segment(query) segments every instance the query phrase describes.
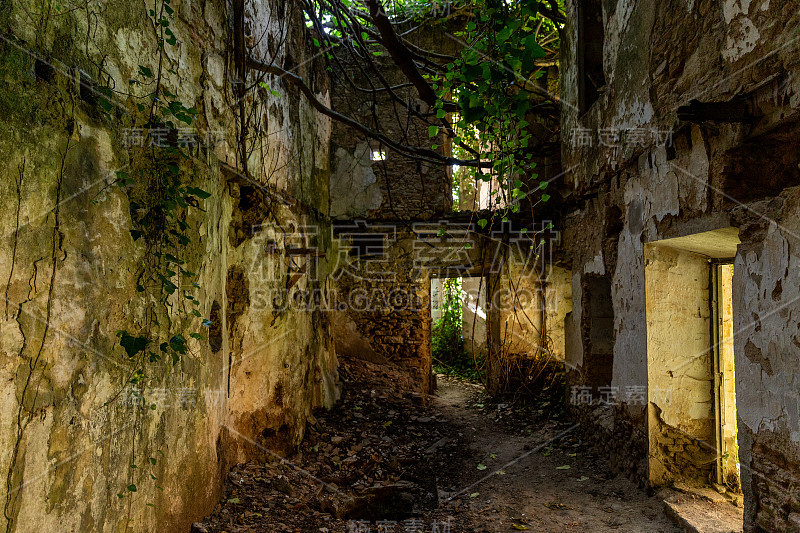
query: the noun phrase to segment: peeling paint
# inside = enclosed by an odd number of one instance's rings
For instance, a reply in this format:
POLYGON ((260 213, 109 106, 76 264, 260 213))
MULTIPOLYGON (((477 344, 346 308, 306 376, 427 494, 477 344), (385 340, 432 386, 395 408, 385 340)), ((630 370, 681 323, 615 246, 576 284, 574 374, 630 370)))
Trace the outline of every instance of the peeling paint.
POLYGON ((731 24, 725 39, 726 47, 722 51, 722 55, 727 61, 732 62, 736 61, 755 49, 760 39, 760 33, 752 21, 746 17, 737 17, 731 24))

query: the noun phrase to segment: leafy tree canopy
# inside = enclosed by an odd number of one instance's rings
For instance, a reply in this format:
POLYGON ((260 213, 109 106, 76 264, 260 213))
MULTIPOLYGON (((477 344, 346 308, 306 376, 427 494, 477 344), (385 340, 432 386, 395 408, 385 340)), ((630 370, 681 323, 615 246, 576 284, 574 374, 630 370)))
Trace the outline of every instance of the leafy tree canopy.
MULTIPOLYGON (((315 35, 314 43, 322 51, 332 74, 348 78, 342 60, 359 63, 363 71, 376 80, 371 89, 376 94, 393 94, 404 86, 413 87, 429 109, 416 115, 416 119, 427 124, 431 144, 427 146, 408 146, 399 140, 388 138, 385 130, 363 128, 362 132, 374 137, 408 156, 460 166, 477 179, 496 182, 507 205, 525 196, 531 181, 536 179, 534 159, 558 151, 558 123, 559 107, 557 73, 561 29, 564 23, 563 0, 455 0, 451 2, 432 0, 304 0, 303 5, 307 25, 315 35), (414 38, 427 32, 438 32, 447 40, 441 46, 419 45, 425 40, 414 38), (407 83, 391 85, 385 73, 387 63, 404 75, 407 83), (436 142, 440 133, 447 137, 453 147, 453 154, 443 154, 436 142)), ((407 100, 396 96, 396 104, 408 106, 407 100)), ((354 90, 365 90, 352 81, 354 90)), ((538 190, 543 190, 547 184, 542 181, 538 190)), ((539 199, 547 200, 547 195, 542 193, 539 199)))

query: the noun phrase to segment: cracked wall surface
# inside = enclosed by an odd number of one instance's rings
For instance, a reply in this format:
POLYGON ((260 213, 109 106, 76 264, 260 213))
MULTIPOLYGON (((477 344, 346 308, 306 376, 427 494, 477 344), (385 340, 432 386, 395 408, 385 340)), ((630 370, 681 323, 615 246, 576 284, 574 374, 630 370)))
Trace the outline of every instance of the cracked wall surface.
POLYGON ((702 255, 650 244, 645 250, 648 372, 648 401, 654 406, 656 423, 650 431, 659 435, 651 444, 650 479, 653 484, 664 484, 672 480, 675 475, 707 481, 715 455, 714 412, 714 399, 712 388, 711 318, 708 258, 702 255), (667 462, 666 467, 658 462, 667 462))
MULTIPOLYGON (((331 140, 331 216, 340 219, 388 220, 400 225, 404 221, 435 219, 451 211, 452 203, 450 173, 449 167, 421 161, 398 152, 341 124, 334 123, 331 140)), ((428 125, 416 115, 430 112, 428 105, 417 97, 416 89, 402 86, 405 81, 404 74, 386 58, 371 58, 378 64, 387 83, 399 86, 393 90, 395 97, 407 103, 408 109, 394 101, 393 97, 385 92, 373 94, 370 89, 374 83, 362 66, 355 64, 353 59, 342 52, 339 60, 345 68, 343 75, 332 79, 332 105, 335 110, 357 119, 360 123, 393 139, 401 139, 411 147, 432 148, 444 156, 450 153, 443 133, 431 138, 428 133, 428 125)), ((415 42, 423 32, 416 32, 408 38, 415 42)))
MULTIPOLYGON (((336 278, 337 305, 335 334, 337 350, 345 357, 356 357, 399 367, 408 378, 399 387, 425 394, 431 390, 431 328, 429 272, 415 264, 415 224, 425 220, 433 223, 452 211, 451 175, 448 167, 421 161, 400 153, 341 124, 334 123, 331 137, 330 216, 342 222, 342 236, 354 246, 344 251, 336 278), (383 244, 356 241, 371 233, 386 235, 383 244)), ((443 133, 431 139, 427 124, 416 116, 429 111, 429 106, 419 99, 415 88, 404 86, 405 76, 387 57, 373 57, 388 83, 395 86, 393 93, 409 105, 409 110, 398 104, 388 92, 373 93, 370 89, 374 83, 369 70, 340 50, 338 59, 345 68, 342 75, 332 79, 331 100, 334 110, 357 119, 361 124, 415 147, 432 148, 443 155, 449 152, 443 133)), ((407 37, 413 41, 431 37, 415 31, 407 37)))
MULTIPOLYGON (((248 160, 249 182, 235 167, 235 116, 231 106, 229 5, 221 2, 174 2, 173 30, 179 43, 168 48, 163 86, 198 110, 197 133, 218 132, 222 141, 182 164, 180 171, 189 183, 212 194, 198 209, 189 209, 190 241, 185 268, 197 271, 199 311, 212 322, 203 339, 188 339, 188 354, 175 365, 162 361, 153 365, 154 377, 142 391, 146 406, 127 389, 133 366, 117 343, 116 330, 133 330, 145 321, 145 306, 136 290, 138 265, 146 259, 147 248, 130 234, 136 209, 124 189, 113 184, 114 172, 126 168, 129 153, 122 141, 128 121, 123 106, 112 121, 99 114, 96 99, 77 90, 73 75, 79 68, 93 78, 116 87, 123 102, 128 81, 159 54, 145 3, 116 2, 47 17, 30 18, 42 8, 34 1, 2 5, 3 36, 0 48, 0 149, 4 155, 0 164, 0 206, 7 215, 0 222, 0 278, 3 282, 0 328, 0 371, 4 385, 0 391, 0 466, 7 475, 1 524, 8 531, 119 531, 129 522, 134 530, 185 531, 191 522, 207 514, 219 498, 227 469, 240 461, 281 453, 301 439, 311 408, 332 405, 338 394, 331 326, 320 308, 281 307, 273 300, 290 278, 286 234, 325 251, 331 245, 327 220, 330 124, 282 84, 274 82, 262 126, 264 139, 248 160), (271 248, 266 241, 276 224, 285 229, 271 248), (258 198, 262 188, 271 199, 258 198)), ((255 3, 245 15, 250 34, 267 36, 250 51, 282 61, 312 57, 295 15, 287 14, 284 3, 265 1, 255 3), (282 43, 281 28, 295 28, 282 43)), ((328 291, 329 264, 321 257, 293 286, 293 291, 328 291)), ((327 76, 311 61, 298 70, 327 99, 327 76)))
MULTIPOLYGON (((649 387, 645 244, 732 226, 740 230, 741 244, 734 256, 733 305, 739 438, 746 530, 793 531, 800 522, 797 493, 798 435, 797 343, 798 303, 791 298, 798 284, 788 282, 796 257, 794 186, 800 182, 797 130, 800 85, 797 31, 800 21, 798 2, 702 0, 660 3, 604 0, 603 4, 605 38, 603 65, 606 83, 597 102, 583 114, 578 111, 578 80, 576 2, 567 2, 567 23, 562 51, 563 147, 563 199, 573 206, 563 218, 563 251, 571 263, 574 307, 565 327, 568 364, 585 365, 588 357, 581 340, 582 279, 595 272, 613 276, 614 348, 611 386, 620 396, 614 401, 610 426, 632 424, 637 435, 645 435, 657 419, 653 404, 649 408, 635 387, 649 387), (696 100, 710 106, 735 100, 746 101, 750 114, 741 120, 715 119, 700 115, 678 117, 678 108, 696 100)), ((631 448, 628 431, 605 446, 626 450, 627 457, 616 462, 639 480, 647 471, 648 447, 659 443, 639 437, 631 448)), ((610 411, 584 408, 585 418, 600 420, 610 411)))

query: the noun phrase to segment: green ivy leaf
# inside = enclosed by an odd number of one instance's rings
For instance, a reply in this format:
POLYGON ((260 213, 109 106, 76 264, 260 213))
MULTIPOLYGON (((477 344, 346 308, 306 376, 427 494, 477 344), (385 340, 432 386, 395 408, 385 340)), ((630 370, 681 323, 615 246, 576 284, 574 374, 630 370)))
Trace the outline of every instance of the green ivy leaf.
POLYGON ((161 280, 164 290, 170 295, 174 293, 178 288, 174 283, 161 274, 158 274, 157 277, 161 280))
POLYGON ((174 352, 182 354, 186 354, 187 349, 186 344, 186 340, 181 334, 176 334, 170 339, 169 344, 170 347, 174 352))
POLYGON ((542 58, 546 56, 546 52, 536 41, 536 35, 531 35, 526 37, 523 42, 525 51, 534 59, 542 58))
POLYGON ((212 194, 202 189, 195 187, 187 187, 187 189, 186 189, 188 193, 196 196, 202 199, 206 199, 210 197, 211 195, 212 194))
POLYGON ((141 336, 137 336, 135 337, 131 335, 126 331, 122 331, 117 333, 120 338, 120 344, 125 350, 128 357, 131 358, 146 348, 149 342, 148 338, 141 336))

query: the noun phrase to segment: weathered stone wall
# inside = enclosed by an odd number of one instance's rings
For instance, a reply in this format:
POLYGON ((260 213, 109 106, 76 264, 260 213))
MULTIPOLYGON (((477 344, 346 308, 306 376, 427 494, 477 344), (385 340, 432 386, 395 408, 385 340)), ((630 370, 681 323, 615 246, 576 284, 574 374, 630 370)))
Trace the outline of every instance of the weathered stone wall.
MULTIPOLYGON (((334 123, 331 141, 331 216, 335 218, 404 221, 433 219, 451 211, 452 204, 450 171, 448 167, 420 161, 399 153, 343 124, 334 123)), ((400 87, 393 89, 394 96, 407 104, 407 108, 395 101, 388 91, 372 92, 381 86, 372 73, 362 65, 354 66, 352 58, 339 54, 347 73, 332 78, 332 105, 335 110, 353 118, 370 128, 413 147, 428 149, 433 148, 442 155, 449 155, 443 133, 431 139, 424 115, 432 113, 430 107, 419 98, 416 88, 403 86, 407 81, 401 71, 393 65, 389 57, 372 57, 388 84, 400 87)))
MULTIPOLYGON (((135 330, 148 322, 146 302, 136 288, 140 267, 150 252, 143 239, 134 240, 130 232, 137 210, 126 189, 113 184, 116 170, 125 170, 132 160, 124 142, 136 102, 150 103, 126 93, 146 94, 147 88, 129 84, 142 65, 158 73, 156 37, 145 3, 116 2, 48 12, 50 4, 35 1, 7 3, 0 8, 3 36, 0 45, 0 152, 0 205, 6 215, 1 220, 0 279, 4 280, 0 342, 2 383, 0 422, 0 465, 7 478, 1 523, 10 531, 121 531, 183 531, 215 505, 227 469, 238 461, 283 451, 302 437, 305 420, 312 407, 332 404, 336 396, 335 358, 327 316, 318 309, 281 309, 266 293, 289 284, 286 238, 270 248, 263 238, 272 228, 254 236, 252 224, 281 224, 280 238, 300 227, 321 227, 313 245, 324 251, 331 244, 326 235, 329 124, 281 83, 270 83, 277 95, 267 95, 263 140, 248 161, 249 176, 219 170, 220 161, 242 170, 235 153, 236 131, 231 83, 231 14, 225 2, 192 3, 174 0, 172 28, 178 43, 168 46, 160 83, 198 113, 191 133, 213 133, 221 142, 209 148, 197 147, 195 157, 180 163, 181 179, 212 194, 184 218, 192 242, 185 248, 185 269, 197 272, 199 312, 212 321, 208 328, 191 323, 205 338, 188 338, 188 353, 175 364, 164 360, 152 363, 138 399, 127 385, 136 367, 117 342, 116 330, 135 330), (102 115, 96 94, 76 82, 77 69, 116 91, 111 119, 102 115)), ((303 28, 291 4, 263 1, 250 5, 246 20, 254 47, 283 63, 289 55, 304 65, 297 70, 326 98, 325 74, 300 59, 314 54, 295 30, 281 45, 280 28, 303 28)), ((293 289, 327 289, 327 262, 323 259, 293 289)))
POLYGON ((342 225, 337 221, 335 233, 342 248, 334 277, 336 289, 335 337, 337 355, 344 357, 350 356, 375 362, 397 365, 407 373, 409 386, 398 383, 398 388, 410 388, 425 395, 431 388, 431 307, 430 299, 431 277, 447 278, 474 275, 477 268, 479 273, 483 258, 495 252, 491 240, 467 230, 470 225, 433 222, 422 222, 399 226, 383 222, 362 221, 357 223, 342 225))
POLYGON ((585 441, 603 454, 610 466, 638 484, 642 488, 647 487, 648 462, 640 451, 647 448, 646 420, 641 420, 645 413, 639 413, 633 416, 629 410, 621 406, 595 405, 571 406, 570 411, 573 418, 580 423, 579 429, 585 441))
MULTIPOLYGON (((611 388, 617 394, 615 414, 640 425, 636 431, 646 435, 655 426, 653 412, 643 417, 642 387, 649 386, 645 281, 645 243, 734 226, 742 231, 734 270, 733 307, 742 488, 745 495, 745 529, 776 531, 797 529, 798 500, 794 492, 800 446, 797 415, 798 389, 788 384, 795 381, 797 309, 784 279, 797 255, 793 249, 794 193, 781 191, 800 182, 797 130, 800 83, 796 33, 800 18, 797 2, 699 0, 691 2, 602 1, 604 28, 603 67, 606 83, 593 107, 578 109, 577 1, 567 2, 568 21, 562 51, 563 150, 564 194, 571 207, 563 222, 563 248, 572 265, 574 311, 567 320, 567 361, 580 367, 588 362, 582 339, 581 309, 585 277, 591 274, 613 277, 614 341, 611 388), (748 103, 735 107, 696 106, 679 119, 678 107, 697 100, 704 103, 727 102, 738 96, 748 103)), ((641 439, 642 446, 629 451, 646 463, 648 439, 641 439)))
MULTIPOLYGON (((430 389, 431 349, 430 283, 427 271, 414 267, 413 225, 415 221, 436 220, 452 211, 451 173, 448 167, 418 160, 399 153, 343 124, 334 123, 331 136, 330 213, 333 219, 364 221, 362 227, 365 232, 385 231, 394 235, 381 252, 382 257, 361 260, 359 255, 344 275, 337 277, 338 304, 342 310, 336 317, 337 347, 343 356, 353 356, 400 365, 408 373, 411 389, 424 393, 430 389), (379 262, 390 276, 378 279, 367 271, 369 261, 373 266, 379 262)), ((434 150, 443 155, 450 155, 443 134, 430 138, 425 115, 432 112, 387 54, 368 57, 380 71, 381 80, 372 67, 359 60, 358 65, 346 50, 337 50, 337 64, 345 68, 332 77, 331 102, 334 109, 395 140, 414 147, 434 150), (372 90, 381 88, 383 79, 393 87, 392 92, 372 90)), ((413 43, 428 45, 434 40, 429 29, 405 36, 413 43)))
POLYGON ((795 248, 800 228, 799 210, 800 190, 792 187, 770 202, 762 211, 767 218, 760 218, 749 212, 742 227, 742 243, 734 265, 733 285, 737 407, 738 411, 740 455, 746 514, 755 524, 767 530, 791 530, 798 527, 800 510, 797 488, 800 484, 800 425, 798 405, 800 393, 797 386, 799 351, 797 308, 798 286, 793 281, 799 259, 795 248))
POLYGON ((399 388, 426 394, 431 390, 431 332, 430 279, 426 270, 415 267, 413 259, 414 239, 406 232, 396 232, 393 227, 387 232, 383 250, 370 256, 352 257, 336 272, 337 304, 335 335, 337 351, 343 357, 354 357, 398 367, 408 375, 408 382, 397 384, 399 388))

